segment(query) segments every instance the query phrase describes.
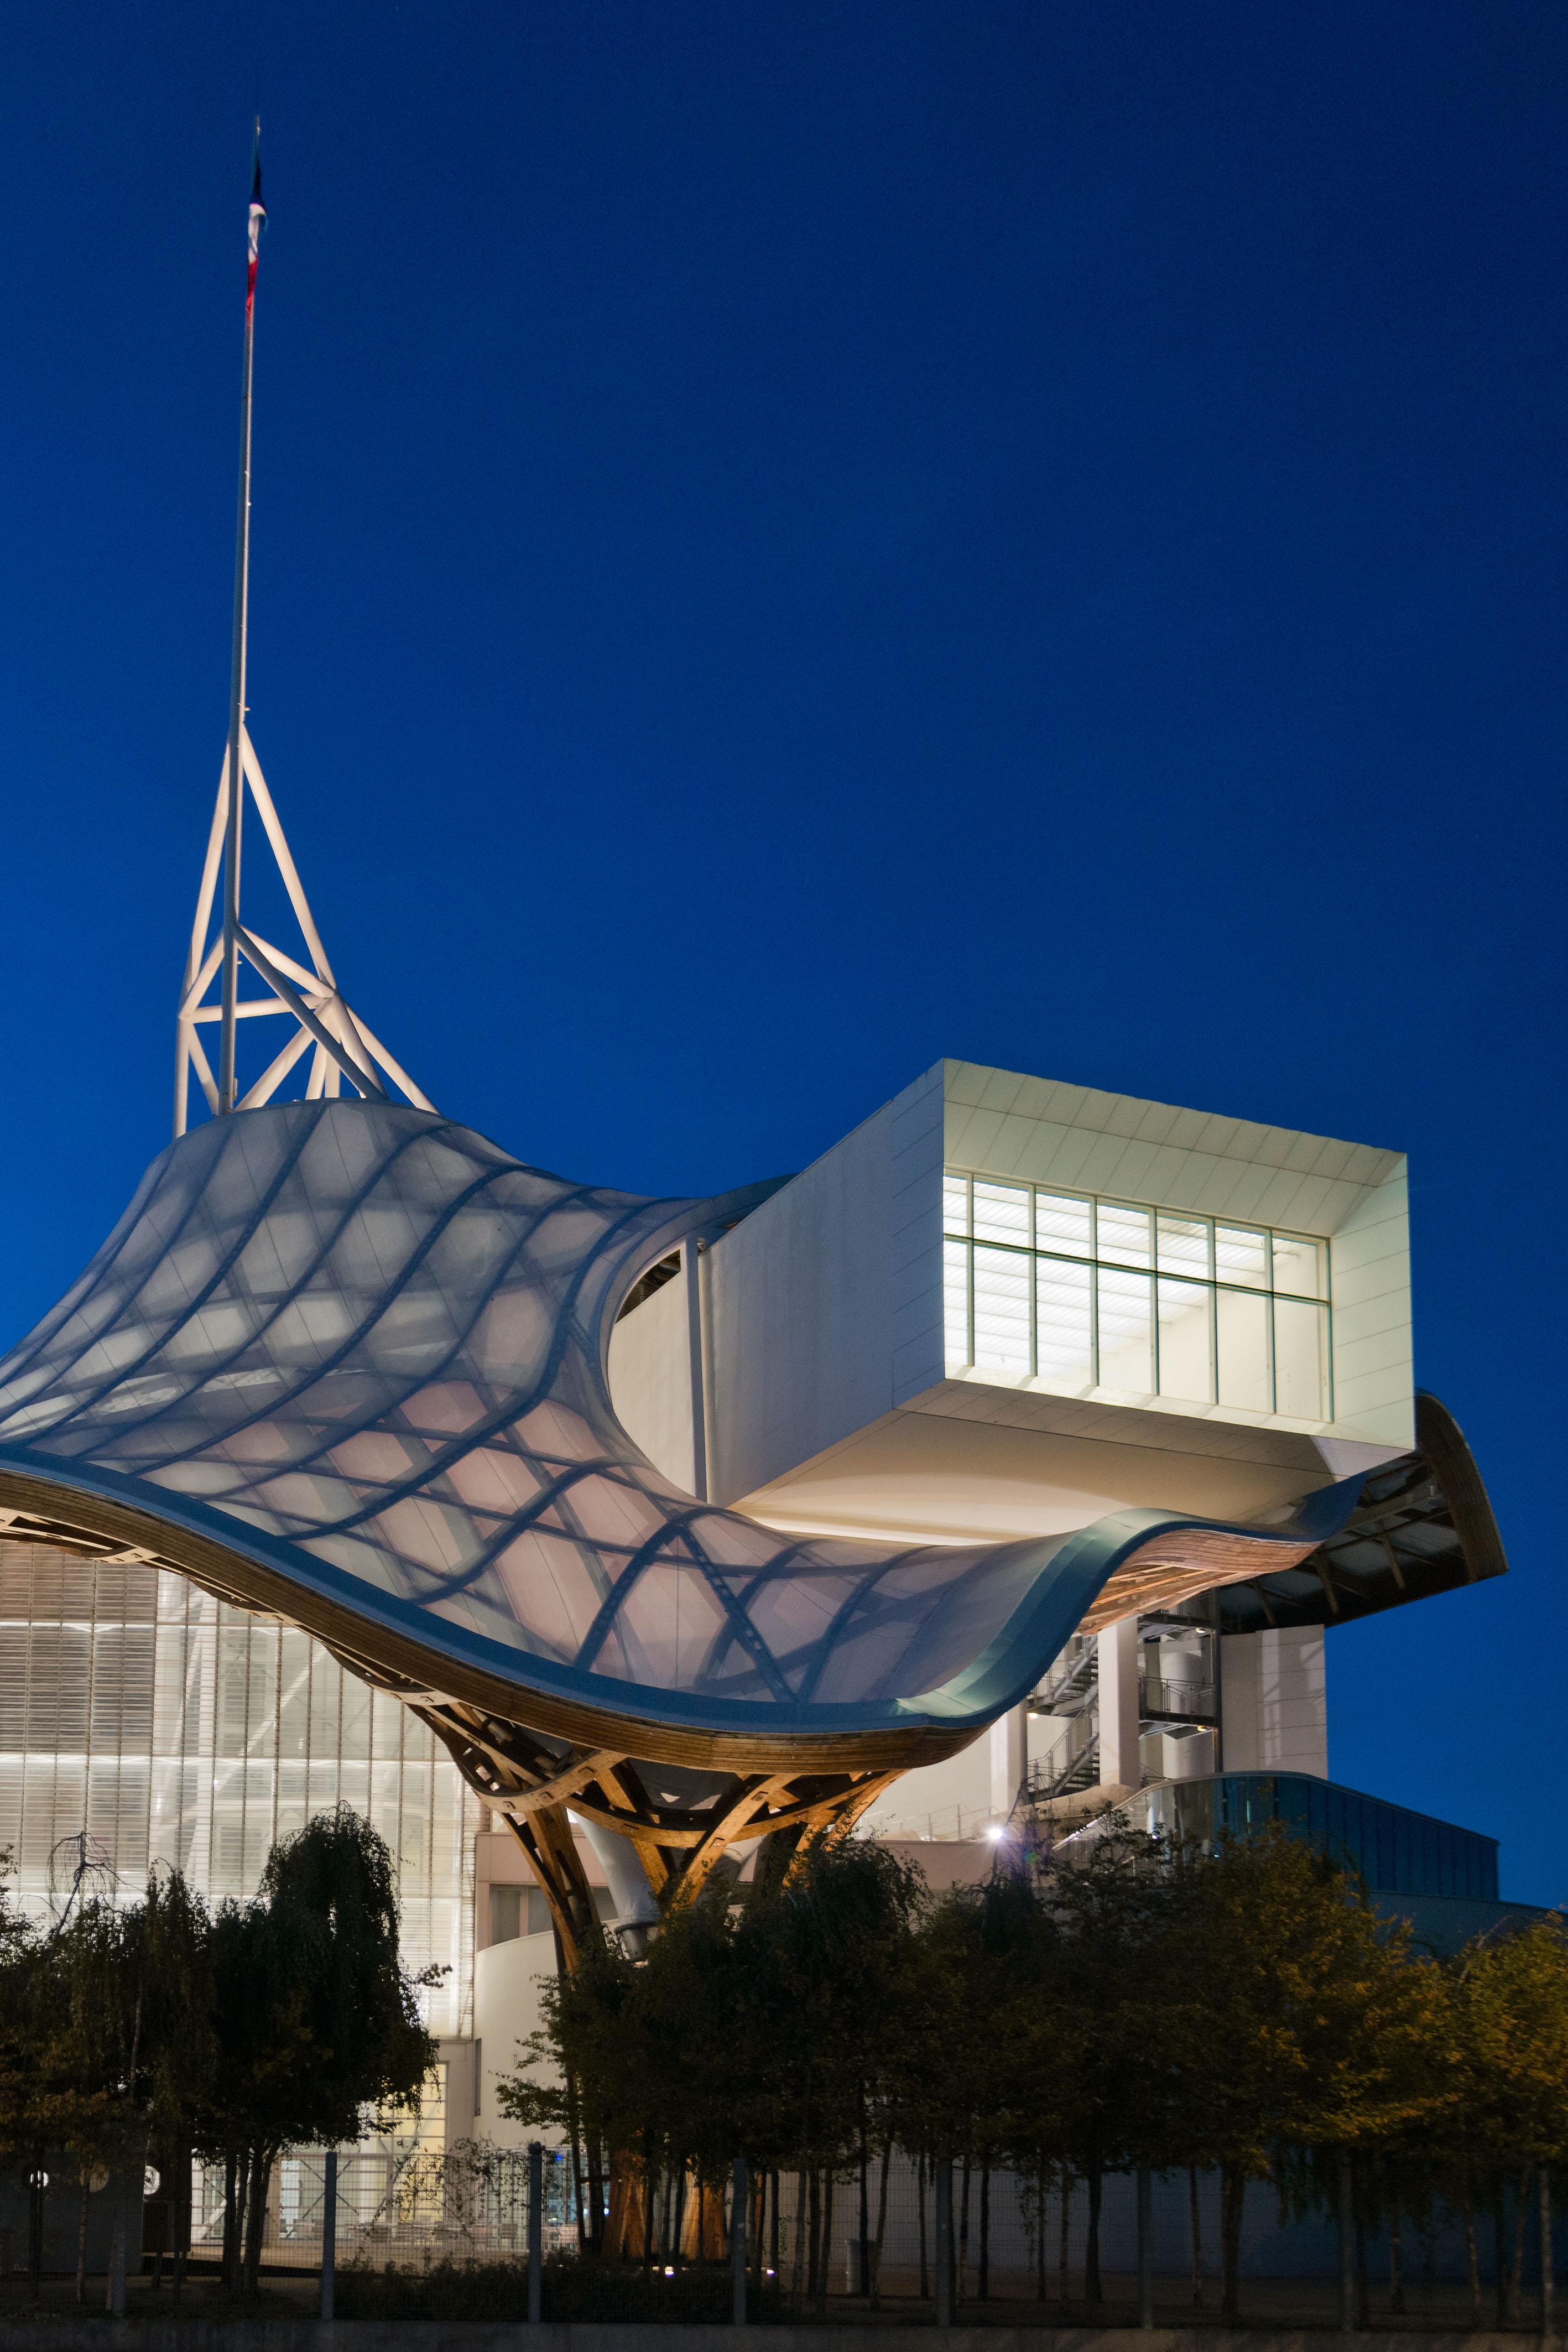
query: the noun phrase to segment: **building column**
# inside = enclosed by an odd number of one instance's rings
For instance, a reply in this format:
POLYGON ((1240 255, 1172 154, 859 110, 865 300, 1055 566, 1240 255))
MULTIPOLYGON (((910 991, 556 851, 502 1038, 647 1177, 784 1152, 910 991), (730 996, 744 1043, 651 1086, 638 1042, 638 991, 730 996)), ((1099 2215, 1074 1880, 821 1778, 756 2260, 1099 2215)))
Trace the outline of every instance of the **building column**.
POLYGON ((1134 1790, 1142 1785, 1143 1777, 1139 1751, 1138 1621, 1134 1614, 1116 1622, 1097 1634, 1099 1780, 1102 1785, 1117 1785, 1134 1790))
POLYGON ((991 1724, 989 1738, 990 1809, 999 1820, 1010 1816, 1020 1792, 1027 1769, 1027 1704, 1021 1703, 991 1724))

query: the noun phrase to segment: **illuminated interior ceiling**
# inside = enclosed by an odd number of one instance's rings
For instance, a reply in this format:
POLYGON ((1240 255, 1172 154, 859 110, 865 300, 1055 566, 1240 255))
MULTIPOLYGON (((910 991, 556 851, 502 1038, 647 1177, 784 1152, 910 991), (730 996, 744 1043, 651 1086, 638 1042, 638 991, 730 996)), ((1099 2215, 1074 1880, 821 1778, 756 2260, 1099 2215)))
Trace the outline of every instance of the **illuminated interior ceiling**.
POLYGON ((228 1599, 296 1622, 430 1719, 486 1798, 516 1822, 563 1806, 623 1832, 674 1871, 697 1849, 866 1803, 894 1771, 947 1754, 1027 1692, 1078 1626, 1222 1583, 1269 1593, 1289 1578, 1328 1591, 1312 1562, 1324 1543, 1360 1544, 1361 1477, 1315 1493, 1287 1525, 1232 1528, 1143 1508, 1117 1511, 1081 1532, 1003 1544, 900 1546, 788 1535, 684 1493, 643 1456, 614 1419, 604 1373, 610 1328, 631 1288, 680 1241, 732 1224, 770 1188, 701 1201, 652 1200, 530 1170, 474 1132, 417 1108, 346 1097, 281 1104, 216 1119, 174 1140, 150 1169, 120 1223, 60 1305, 0 1363, 0 1512, 15 1534, 154 1559, 228 1599))

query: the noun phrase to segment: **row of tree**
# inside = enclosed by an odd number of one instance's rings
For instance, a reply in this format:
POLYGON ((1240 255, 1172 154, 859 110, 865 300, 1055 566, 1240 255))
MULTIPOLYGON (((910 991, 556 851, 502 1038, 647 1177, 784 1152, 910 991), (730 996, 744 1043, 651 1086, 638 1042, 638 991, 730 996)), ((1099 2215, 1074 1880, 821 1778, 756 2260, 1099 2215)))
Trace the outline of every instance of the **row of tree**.
MULTIPOLYGON (((85 2266, 89 2190, 111 2180, 132 2185, 116 2209, 111 2273, 122 2279, 129 2234, 140 2222, 142 2172, 152 2156, 188 2183, 193 2154, 224 2163, 225 2182, 224 2262, 227 2283, 255 2290, 272 2166, 284 2147, 355 2142, 368 2110, 413 2102, 434 2062, 434 2045, 420 2019, 417 1984, 400 1961, 394 1873, 385 1843, 361 1817, 346 1808, 316 1818, 270 1853, 257 1896, 209 1910, 176 1871, 155 1871, 141 1901, 127 1906, 80 1871, 57 1916, 44 1925, 0 1895, 0 2150, 34 2182, 30 2260, 36 2281, 41 2264, 46 2169, 68 2157, 79 2192, 78 2294, 85 2266)), ((178 2255, 188 2251, 188 2197, 177 2200, 184 2225, 178 2255)))
POLYGON ((502 2099, 516 2120, 559 2132, 587 2179, 590 2228, 610 2251, 651 2250, 659 2195, 718 2199, 736 2156, 766 2179, 794 2174, 807 2294, 825 2298, 835 2182, 859 2189, 859 2236, 879 2258, 891 2151, 900 2147, 923 2169, 955 2162, 979 2178, 979 2284, 985 2292, 989 2179, 999 2168, 1020 2178, 1042 2223, 1046 2192, 1082 2188, 1088 2212, 1085 2296, 1099 2302, 1101 2189, 1113 2170, 1219 2170, 1224 2309, 1233 2317, 1246 2185, 1269 2179, 1290 2210, 1334 2206, 1349 2170, 1359 2223, 1426 2221, 1445 2207, 1463 2218, 1478 2304, 1477 2213, 1493 2215, 1533 2168, 1568 2163, 1568 1937, 1560 1919, 1438 1959, 1373 1910, 1364 1889, 1278 1830, 1211 1846, 1172 1843, 1108 1824, 1096 1838, 1000 1862, 987 1884, 932 1900, 917 1873, 872 1842, 821 1843, 751 1888, 716 1887, 671 1917, 641 1961, 604 1936, 546 1996, 546 2020, 502 2099))

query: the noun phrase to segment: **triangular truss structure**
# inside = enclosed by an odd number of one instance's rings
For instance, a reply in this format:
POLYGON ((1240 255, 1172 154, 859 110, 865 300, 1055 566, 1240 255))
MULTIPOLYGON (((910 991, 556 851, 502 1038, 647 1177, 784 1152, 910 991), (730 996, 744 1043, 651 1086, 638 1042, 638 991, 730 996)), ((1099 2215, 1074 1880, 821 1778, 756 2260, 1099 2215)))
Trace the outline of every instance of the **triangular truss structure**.
POLYGON ((388 1100, 386 1079, 420 1109, 434 1108, 347 1003, 339 990, 246 726, 254 311, 260 239, 267 215, 262 205, 258 121, 249 206, 229 734, 177 1013, 174 1134, 187 1130, 192 1071, 214 1117, 267 1104, 313 1046, 306 1099, 340 1096, 344 1080, 361 1097, 388 1100), (240 918, 240 881, 243 820, 247 792, 261 822, 297 921, 309 966, 256 935, 240 918), (287 1042, 248 1089, 239 1092, 235 1047, 240 1020, 279 1015, 292 1024, 287 1042), (267 993, 242 999, 237 990, 242 961, 260 979, 267 993), (218 1029, 218 1069, 215 1076, 199 1034, 209 1024, 218 1029), (222 908, 215 937, 210 937, 221 876, 222 908))
POLYGON ((297 921, 309 966, 249 929, 239 918, 237 875, 231 923, 226 888, 222 910, 215 904, 231 834, 237 853, 241 827, 230 819, 232 758, 225 752, 178 1007, 174 1133, 186 1131, 193 1072, 213 1115, 259 1107, 271 1099, 308 1052, 311 1055, 305 1098, 340 1096, 345 1080, 353 1092, 372 1099, 389 1099, 387 1080, 418 1108, 434 1108, 368 1026, 352 1013, 340 990, 244 721, 239 729, 241 814, 246 794, 259 817, 297 921), (286 1042, 254 1083, 239 1094, 235 1078, 235 1028, 238 1021, 279 1016, 290 1024, 286 1042), (237 992, 239 965, 249 966, 267 992, 242 998, 237 992), (217 1030, 218 1068, 215 1074, 201 1039, 204 1025, 217 1030))

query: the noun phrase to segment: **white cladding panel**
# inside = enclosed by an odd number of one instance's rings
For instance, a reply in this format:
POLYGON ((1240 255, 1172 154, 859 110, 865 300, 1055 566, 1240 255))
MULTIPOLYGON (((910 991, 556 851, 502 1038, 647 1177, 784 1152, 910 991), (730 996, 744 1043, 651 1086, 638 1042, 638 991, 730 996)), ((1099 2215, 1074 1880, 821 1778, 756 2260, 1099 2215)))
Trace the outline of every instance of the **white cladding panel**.
MULTIPOLYGON (((1244 1519, 1407 1449, 1413 1439, 1405 1163, 1398 1153, 948 1061, 938 1064, 716 1243, 704 1260, 712 1496, 786 1527, 897 1537, 981 1538, 1058 1531, 1132 1502, 1244 1519), (1040 1379, 947 1369, 944 1353, 941 1192, 944 1166, 1330 1237, 1334 1283, 1336 1413, 1333 1423, 1296 1422, 1236 1407, 1054 1388, 1040 1379)), ((674 1472, 679 1447, 673 1431, 663 1464, 674 1472)))
POLYGON ((1324 1634, 1322 1628, 1304 1628, 1227 1636, 1220 1644, 1223 1769, 1239 1771, 1276 1769, 1301 1772, 1322 1778, 1328 1776, 1326 1685, 1324 1634))

